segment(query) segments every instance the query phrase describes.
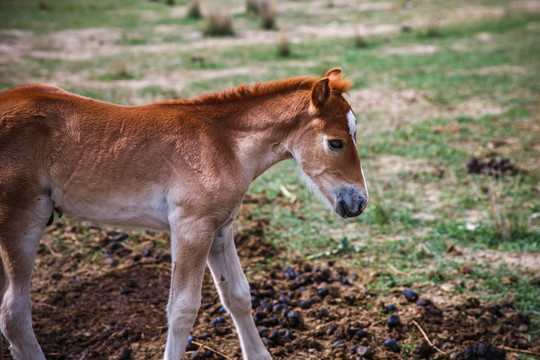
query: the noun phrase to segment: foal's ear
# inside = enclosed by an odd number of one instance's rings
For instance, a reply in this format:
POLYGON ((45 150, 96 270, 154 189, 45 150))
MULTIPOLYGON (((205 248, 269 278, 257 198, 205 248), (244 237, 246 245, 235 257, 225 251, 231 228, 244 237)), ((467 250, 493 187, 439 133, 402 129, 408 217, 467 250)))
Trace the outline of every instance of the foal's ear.
POLYGON ((340 79, 342 71, 341 68, 336 68, 329 70, 324 76, 324 77, 328 77, 330 80, 339 79, 340 79))
POLYGON ((318 110, 322 109, 329 97, 330 93, 329 79, 328 77, 324 77, 313 85, 311 92, 311 101, 314 107, 318 110))

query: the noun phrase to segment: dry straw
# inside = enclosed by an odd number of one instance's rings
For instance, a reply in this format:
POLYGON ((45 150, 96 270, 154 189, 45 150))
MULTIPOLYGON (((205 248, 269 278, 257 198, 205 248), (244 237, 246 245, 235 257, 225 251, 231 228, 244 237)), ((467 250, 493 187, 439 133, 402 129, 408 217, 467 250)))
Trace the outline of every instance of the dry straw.
POLYGON ((221 8, 217 7, 209 9, 207 17, 205 33, 206 35, 215 36, 227 36, 234 35, 234 31, 233 27, 232 16, 221 8))
POLYGON ((200 2, 199 0, 194 0, 188 5, 187 17, 193 19, 198 19, 202 18, 202 13, 201 9, 200 2))

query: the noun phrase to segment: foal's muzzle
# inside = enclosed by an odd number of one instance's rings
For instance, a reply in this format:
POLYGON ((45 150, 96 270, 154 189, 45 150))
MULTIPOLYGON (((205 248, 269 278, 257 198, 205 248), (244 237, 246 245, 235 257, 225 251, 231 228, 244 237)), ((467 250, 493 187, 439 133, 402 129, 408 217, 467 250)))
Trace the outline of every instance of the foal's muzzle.
POLYGON ((336 192, 334 209, 337 214, 343 218, 354 217, 359 216, 364 210, 367 205, 368 200, 356 187, 350 186, 346 186, 348 187, 341 188, 336 192))

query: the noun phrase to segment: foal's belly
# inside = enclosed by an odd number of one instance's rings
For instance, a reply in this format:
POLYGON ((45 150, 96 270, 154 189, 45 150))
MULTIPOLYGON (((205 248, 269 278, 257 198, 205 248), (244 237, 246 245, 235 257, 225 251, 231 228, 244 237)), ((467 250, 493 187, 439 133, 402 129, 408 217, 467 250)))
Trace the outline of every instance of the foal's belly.
POLYGON ((111 191, 107 192, 71 191, 63 191, 60 189, 53 189, 51 196, 55 206, 64 213, 70 215, 94 222, 116 226, 149 228, 159 230, 169 231, 167 200, 164 193, 158 190, 148 189, 142 189, 136 192, 129 192, 111 191))

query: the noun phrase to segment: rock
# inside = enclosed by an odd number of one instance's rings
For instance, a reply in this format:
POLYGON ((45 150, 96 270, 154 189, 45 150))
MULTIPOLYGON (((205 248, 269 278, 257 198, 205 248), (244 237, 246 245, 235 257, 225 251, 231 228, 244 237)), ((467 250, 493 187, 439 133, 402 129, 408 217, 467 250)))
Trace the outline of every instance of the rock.
POLYGON ((390 338, 384 341, 384 346, 390 350, 394 352, 398 353, 402 350, 401 349, 399 345, 396 341, 395 339, 390 338))
POLYGON ((146 249, 143 249, 142 254, 143 256, 149 258, 147 257, 151 257, 153 253, 152 249, 148 248, 144 248, 146 249))
POLYGON ((118 359, 119 360, 129 360, 131 357, 131 350, 129 348, 125 347, 122 351, 118 359))
POLYGON ((311 302, 307 300, 301 300, 299 303, 300 308, 305 309, 307 309, 311 307, 311 302))
POLYGON ((405 289, 403 293, 406 298, 409 302, 413 302, 417 301, 418 297, 418 294, 414 291, 410 289, 405 289))
POLYGON ((216 326, 216 325, 225 323, 225 319, 221 316, 219 316, 217 317, 209 323, 212 324, 210 325, 216 326))
POLYGON ((399 315, 393 314, 387 320, 387 324, 389 328, 393 328, 398 326, 401 324, 399 315))
POLYGON ((195 340, 195 338, 191 333, 188 337, 188 339, 186 349, 188 351, 193 351, 197 350, 198 346, 192 343, 193 340, 195 340))
POLYGON ((318 313, 318 317, 320 318, 324 318, 329 316, 329 312, 324 308, 320 308, 322 309, 319 309, 318 313))
POLYGON ((432 304, 430 300, 426 299, 419 299, 416 303, 417 306, 422 307, 426 307, 432 304))
POLYGON ((63 277, 63 275, 58 273, 52 273, 51 276, 52 279, 57 280, 61 280, 63 277))
POLYGON ((375 358, 375 350, 367 346, 363 346, 361 345, 357 347, 356 352, 359 355, 366 359, 370 360, 375 358))
POLYGON ((368 338, 369 334, 367 331, 363 330, 357 330, 355 334, 355 338, 360 339, 368 338))
POLYGON ((324 288, 319 290, 317 291, 319 292, 317 292, 319 296, 323 298, 326 297, 329 293, 328 289, 324 288))
POLYGON ((479 343, 466 347, 463 352, 457 354, 455 358, 457 360, 482 360, 486 359, 493 360, 503 360, 506 358, 506 354, 505 350, 496 348, 490 344, 479 343))

